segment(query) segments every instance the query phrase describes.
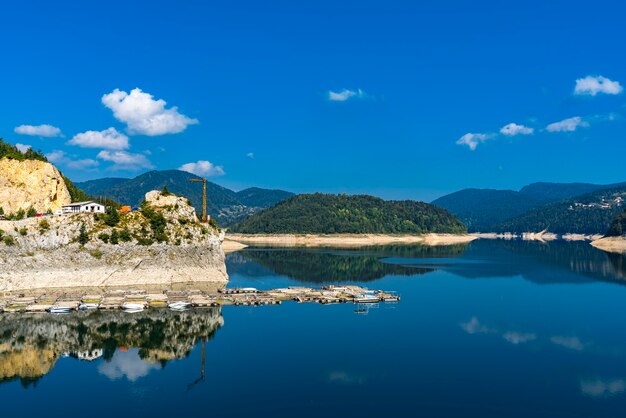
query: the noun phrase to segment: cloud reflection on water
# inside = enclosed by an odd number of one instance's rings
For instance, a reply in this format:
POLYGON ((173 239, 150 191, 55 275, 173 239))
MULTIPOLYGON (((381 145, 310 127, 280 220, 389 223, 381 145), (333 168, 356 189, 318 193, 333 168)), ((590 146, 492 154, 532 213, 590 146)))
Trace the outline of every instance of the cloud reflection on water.
POLYGON ((619 378, 604 379, 602 378, 593 378, 589 379, 580 379, 580 390, 583 395, 594 398, 607 398, 622 394, 626 389, 626 380, 619 378))
POLYGON ((108 362, 104 362, 98 366, 98 372, 112 380, 117 380, 121 378, 125 378, 131 382, 135 382, 139 378, 147 376, 153 370, 157 370, 161 368, 158 364, 151 364, 140 358, 138 349, 131 349, 127 351, 117 350, 112 359, 108 362))

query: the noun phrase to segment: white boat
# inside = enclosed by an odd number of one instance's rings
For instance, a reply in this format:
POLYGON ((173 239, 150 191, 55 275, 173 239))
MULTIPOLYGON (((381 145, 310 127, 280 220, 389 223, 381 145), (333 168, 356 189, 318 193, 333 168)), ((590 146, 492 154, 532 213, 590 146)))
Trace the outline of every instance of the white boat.
POLYGON ((171 303, 167 306, 172 310, 181 311, 190 308, 191 304, 188 302, 182 301, 178 301, 176 302, 171 303))
POLYGON ((78 309, 81 310, 89 310, 98 309, 99 305, 99 303, 83 303, 79 305, 78 309))
POLYGON ((132 303, 128 302, 130 303, 125 303, 121 305, 121 307, 125 312, 132 313, 144 311, 145 305, 141 303, 132 303))
POLYGON ((56 307, 52 307, 48 308, 48 312, 54 314, 63 314, 70 313, 71 309, 71 307, 63 306, 54 306, 56 307))
POLYGON ((357 303, 376 303, 380 302, 380 298, 377 296, 370 294, 361 294, 356 296, 355 295, 354 302, 357 303))
POLYGON ((398 302, 400 301, 400 297, 396 295, 390 295, 383 298, 384 303, 385 302, 398 302))

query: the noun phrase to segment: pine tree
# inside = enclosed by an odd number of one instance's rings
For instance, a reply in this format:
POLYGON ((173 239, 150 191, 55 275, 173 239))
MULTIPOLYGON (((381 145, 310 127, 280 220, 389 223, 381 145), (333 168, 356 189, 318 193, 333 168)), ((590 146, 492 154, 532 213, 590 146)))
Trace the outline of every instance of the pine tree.
POLYGON ((86 245, 89 241, 90 239, 87 233, 86 228, 84 223, 82 223, 79 232, 78 241, 82 246, 86 245))

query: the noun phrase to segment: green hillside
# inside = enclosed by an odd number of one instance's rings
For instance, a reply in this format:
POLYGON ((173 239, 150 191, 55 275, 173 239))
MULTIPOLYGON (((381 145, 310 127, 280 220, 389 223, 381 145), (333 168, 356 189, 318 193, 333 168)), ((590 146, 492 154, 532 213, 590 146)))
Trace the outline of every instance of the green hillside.
POLYGON ((240 202, 246 206, 255 207, 261 207, 265 208, 273 205, 294 195, 293 193, 281 190, 271 190, 254 187, 239 191, 236 194, 240 202))
POLYGON ((618 198, 626 200, 626 186, 611 187, 569 199, 537 207, 521 215, 495 226, 492 231, 499 232, 514 232, 518 233, 532 231, 536 232, 547 229, 551 232, 559 234, 570 233, 593 234, 604 234, 609 228, 614 218, 625 209, 617 202, 618 198))
MULTIPOLYGON (((193 206, 200 211, 202 207, 202 184, 188 181, 192 179, 201 179, 197 176, 181 170, 166 170, 162 171, 151 171, 140 175, 132 179, 114 178, 107 178, 77 183, 77 186, 93 195, 111 198, 125 205, 138 206, 143 199, 146 193, 152 190, 161 190, 165 185, 170 192, 189 198, 193 206)), ((227 226, 277 202, 292 195, 291 193, 279 190, 268 190, 256 188, 236 192, 211 182, 207 182, 207 213, 222 225, 227 226)))
POLYGON ((437 233, 466 233, 466 228, 460 220, 445 210, 426 203, 411 201, 385 201, 376 197, 364 195, 335 195, 318 193, 294 196, 274 206, 248 218, 233 227, 233 231, 241 233, 299 233, 328 234, 351 233, 406 234, 437 233))
POLYGON ((612 185, 603 185, 584 183, 560 183, 538 182, 526 186, 520 189, 520 193, 535 200, 545 202, 553 202, 578 196, 614 186, 612 185))
POLYGON ((600 207, 604 198, 609 199, 611 194, 626 188, 626 183, 603 185, 584 183, 531 183, 519 191, 484 189, 465 189, 442 197, 432 202, 459 217, 467 226, 470 232, 516 232, 541 231, 547 227, 551 232, 560 233, 565 232, 604 233, 612 218, 616 214, 615 210, 600 207), (575 203, 595 204, 587 208, 575 203))
POLYGON ((481 232, 490 231, 493 225, 503 222, 514 216, 520 215, 532 208, 538 206, 542 202, 516 191, 508 190, 480 189, 465 189, 460 191, 444 196, 432 202, 432 204, 444 208, 459 217, 466 224, 470 232, 481 232))
POLYGON ((606 236, 621 236, 626 235, 626 211, 625 211, 618 214, 613 220, 607 231, 606 236))

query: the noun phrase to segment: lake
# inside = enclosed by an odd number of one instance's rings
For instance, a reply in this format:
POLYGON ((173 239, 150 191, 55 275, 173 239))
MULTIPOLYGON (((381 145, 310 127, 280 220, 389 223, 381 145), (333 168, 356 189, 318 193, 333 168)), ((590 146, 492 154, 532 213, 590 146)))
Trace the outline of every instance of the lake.
POLYGON ((359 309, 353 304, 324 305, 289 302, 274 306, 195 309, 180 313, 157 308, 137 314, 102 311, 61 316, 0 314, 0 404, 3 416, 83 415, 91 417, 134 416, 212 416, 221 417, 276 416, 525 417, 620 417, 626 410, 626 257, 602 253, 586 243, 478 240, 468 245, 445 247, 392 246, 357 249, 287 249, 249 248, 226 256, 231 287, 251 286, 263 289, 295 285, 358 284, 372 289, 397 290, 402 302, 359 309))

